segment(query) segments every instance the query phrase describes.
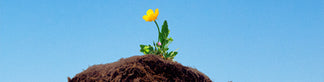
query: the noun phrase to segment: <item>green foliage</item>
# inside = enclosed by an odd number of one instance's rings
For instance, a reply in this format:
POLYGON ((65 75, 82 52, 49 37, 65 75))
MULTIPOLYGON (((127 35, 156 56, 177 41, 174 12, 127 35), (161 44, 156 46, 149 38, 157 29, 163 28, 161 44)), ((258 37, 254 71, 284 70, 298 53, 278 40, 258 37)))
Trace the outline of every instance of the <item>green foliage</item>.
POLYGON ((159 32, 158 35, 159 33, 158 39, 158 43, 155 43, 153 40, 153 46, 149 45, 140 45, 141 49, 140 48, 140 52, 144 53, 145 55, 147 54, 151 54, 158 55, 167 60, 173 60, 176 55, 178 54, 177 50, 168 52, 169 48, 168 49, 169 44, 174 40, 170 37, 168 37, 168 36, 170 32, 169 28, 168 27, 167 21, 165 20, 162 26, 162 27, 161 31, 160 31, 158 26, 156 22, 157 21, 154 21, 157 26, 159 32), (162 45, 159 45, 159 41, 160 43, 162 45))

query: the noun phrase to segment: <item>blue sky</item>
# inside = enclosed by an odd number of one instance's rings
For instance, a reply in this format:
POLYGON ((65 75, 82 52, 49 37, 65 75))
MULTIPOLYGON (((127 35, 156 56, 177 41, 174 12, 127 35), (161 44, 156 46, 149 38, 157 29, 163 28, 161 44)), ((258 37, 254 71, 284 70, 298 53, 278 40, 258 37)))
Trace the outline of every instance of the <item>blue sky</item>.
POLYGON ((160 14, 157 20, 161 26, 163 20, 168 20, 170 30, 171 30, 170 36, 174 38, 174 42, 170 46, 171 49, 179 48, 179 54, 175 58, 176 61, 183 64, 197 69, 209 76, 214 82, 226 82, 230 80, 234 82, 324 82, 324 0, 318 0, 212 0, 208 1, 198 0, 141 0, 129 0, 127 1, 121 0, 13 0, 0 0, 0 82, 66 82, 68 77, 72 77, 76 74, 84 70, 89 66, 96 64, 102 64, 114 62, 121 58, 130 57, 136 55, 143 55, 139 51, 139 44, 151 44, 152 40, 157 40, 157 30, 153 22, 145 22, 142 17, 148 9, 152 9, 159 8, 160 14))

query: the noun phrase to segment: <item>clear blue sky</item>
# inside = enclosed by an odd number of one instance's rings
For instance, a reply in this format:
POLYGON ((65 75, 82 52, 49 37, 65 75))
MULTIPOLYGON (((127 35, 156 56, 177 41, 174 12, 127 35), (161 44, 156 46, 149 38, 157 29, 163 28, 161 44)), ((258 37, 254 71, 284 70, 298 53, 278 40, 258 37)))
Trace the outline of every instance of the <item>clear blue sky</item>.
POLYGON ((151 44, 153 40, 157 41, 157 30, 153 22, 145 22, 142 17, 148 9, 152 9, 159 8, 160 14, 157 21, 161 24, 163 20, 168 20, 171 32, 174 42, 170 45, 171 49, 179 48, 179 54, 174 59, 184 65, 196 68, 207 75, 215 82, 226 82, 231 79, 234 82, 324 82, 324 0, 212 0, 208 1, 200 0, 142 0, 144 1, 134 0, 125 1, 119 0, 70 0, 0 0, 0 82, 66 82, 68 77, 72 77, 76 74, 84 70, 89 66, 96 64, 102 64, 114 62, 122 58, 140 55, 139 48, 139 44, 151 44))

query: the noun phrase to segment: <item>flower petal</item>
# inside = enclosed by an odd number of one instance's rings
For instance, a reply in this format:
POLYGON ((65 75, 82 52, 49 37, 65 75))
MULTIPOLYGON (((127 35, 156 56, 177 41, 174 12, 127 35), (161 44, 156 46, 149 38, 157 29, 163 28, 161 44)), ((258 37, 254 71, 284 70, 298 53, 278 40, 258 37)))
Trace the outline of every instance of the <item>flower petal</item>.
POLYGON ((154 10, 150 9, 145 13, 149 16, 151 15, 155 13, 152 11, 154 10))
POLYGON ((146 15, 144 15, 143 18, 146 22, 147 21, 149 20, 149 17, 146 15))
POLYGON ((155 11, 154 15, 157 17, 159 14, 159 9, 157 9, 159 8, 155 9, 155 11))
POLYGON ((152 16, 144 15, 143 18, 145 21, 149 22, 153 21, 152 16))

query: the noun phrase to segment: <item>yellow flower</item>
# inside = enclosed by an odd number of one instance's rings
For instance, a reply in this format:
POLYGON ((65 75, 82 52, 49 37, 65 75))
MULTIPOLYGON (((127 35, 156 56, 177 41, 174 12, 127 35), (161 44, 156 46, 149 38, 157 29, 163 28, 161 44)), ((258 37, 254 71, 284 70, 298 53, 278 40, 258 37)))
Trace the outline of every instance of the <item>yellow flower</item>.
POLYGON ((145 13, 147 14, 143 16, 143 18, 144 20, 149 22, 154 21, 156 20, 158 15, 159 15, 159 13, 158 9, 155 9, 155 14, 152 9, 150 9, 145 13))

